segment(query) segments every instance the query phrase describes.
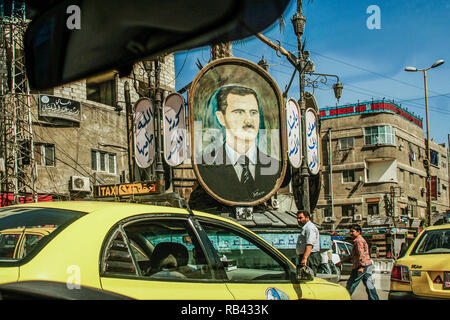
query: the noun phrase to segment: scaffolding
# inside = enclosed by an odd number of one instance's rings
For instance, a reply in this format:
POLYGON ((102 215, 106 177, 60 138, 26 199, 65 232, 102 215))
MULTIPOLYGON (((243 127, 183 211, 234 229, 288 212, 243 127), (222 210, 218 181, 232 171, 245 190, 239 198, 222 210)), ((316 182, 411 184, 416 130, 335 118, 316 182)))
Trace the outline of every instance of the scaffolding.
POLYGON ((19 203, 21 199, 31 196, 33 203, 37 201, 36 185, 37 170, 34 151, 34 145, 32 127, 30 90, 26 75, 23 39, 27 25, 25 5, 22 1, 6 1, 0 0, 0 71, 1 75, 0 92, 0 161, 1 183, 1 196, 2 206, 19 203))

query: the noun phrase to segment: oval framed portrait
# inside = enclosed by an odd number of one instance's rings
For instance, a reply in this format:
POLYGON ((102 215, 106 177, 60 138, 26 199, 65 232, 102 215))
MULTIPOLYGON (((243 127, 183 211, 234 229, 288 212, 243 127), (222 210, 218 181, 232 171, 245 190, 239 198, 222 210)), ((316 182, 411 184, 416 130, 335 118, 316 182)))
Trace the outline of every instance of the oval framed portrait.
POLYGON ((286 116, 281 91, 273 79, 263 68, 247 60, 236 58, 222 58, 214 61, 205 66, 193 81, 189 95, 189 117, 191 140, 191 154, 194 171, 201 186, 213 197, 224 204, 234 206, 253 206, 269 199, 281 186, 287 166, 286 135, 286 116))

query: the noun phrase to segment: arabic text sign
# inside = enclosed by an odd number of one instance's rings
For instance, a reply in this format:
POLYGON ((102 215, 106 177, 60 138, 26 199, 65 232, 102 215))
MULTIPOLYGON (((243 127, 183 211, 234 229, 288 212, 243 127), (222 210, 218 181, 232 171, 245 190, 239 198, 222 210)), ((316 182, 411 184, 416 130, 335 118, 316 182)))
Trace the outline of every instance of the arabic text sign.
POLYGON ((152 102, 147 98, 140 98, 135 105, 134 125, 135 143, 135 160, 137 165, 141 168, 147 168, 153 163, 155 156, 155 146, 154 123, 154 110, 152 102))
POLYGON ((63 119, 72 121, 77 122, 81 122, 81 103, 77 101, 72 100, 49 95, 39 95, 39 116, 43 117, 63 119))
POLYGON ((294 168, 299 168, 301 164, 302 158, 301 130, 300 129, 301 125, 298 105, 295 99, 289 98, 286 104, 287 132, 288 146, 288 154, 289 160, 291 164, 294 168))
POLYGON ((319 145, 318 127, 317 129, 318 123, 318 118, 316 113, 314 109, 310 108, 306 110, 305 117, 306 132, 307 156, 307 161, 309 170, 311 174, 315 175, 319 173, 320 163, 319 145))
POLYGON ((164 156, 167 163, 171 166, 176 166, 181 164, 186 158, 187 145, 186 129, 185 112, 184 97, 177 93, 172 93, 166 99, 163 108, 164 119, 163 123, 164 129, 164 156))
POLYGON ((150 194, 158 192, 156 183, 152 182, 153 183, 133 183, 127 184, 109 185, 105 185, 95 186, 95 193, 96 197, 111 197, 118 196, 137 195, 150 194))

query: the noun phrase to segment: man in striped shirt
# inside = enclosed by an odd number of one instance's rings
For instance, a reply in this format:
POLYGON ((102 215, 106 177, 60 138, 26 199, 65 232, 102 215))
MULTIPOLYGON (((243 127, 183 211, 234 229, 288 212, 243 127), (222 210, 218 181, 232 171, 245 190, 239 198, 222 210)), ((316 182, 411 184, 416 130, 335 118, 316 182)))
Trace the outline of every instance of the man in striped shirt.
POLYGON ((350 256, 353 265, 351 274, 346 286, 351 296, 361 280, 362 280, 366 288, 369 300, 379 300, 377 292, 372 279, 372 274, 374 270, 374 266, 370 257, 368 245, 365 239, 361 235, 361 228, 357 223, 350 228, 350 233, 354 240, 352 252, 350 256))

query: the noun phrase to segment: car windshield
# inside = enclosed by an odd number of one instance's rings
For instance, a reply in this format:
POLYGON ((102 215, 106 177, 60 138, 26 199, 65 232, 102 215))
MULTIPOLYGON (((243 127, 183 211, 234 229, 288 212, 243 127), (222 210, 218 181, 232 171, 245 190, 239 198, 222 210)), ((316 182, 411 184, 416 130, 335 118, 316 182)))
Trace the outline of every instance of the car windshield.
POLYGON ((65 210, 46 208, 22 208, 10 208, 0 209, 0 260, 14 261, 22 259, 41 249, 49 240, 48 236, 63 228, 83 215, 83 213, 65 210))
POLYGON ((440 230, 434 230, 428 231, 423 234, 419 240, 412 253, 413 254, 435 254, 450 253, 450 229, 444 229, 440 230))

